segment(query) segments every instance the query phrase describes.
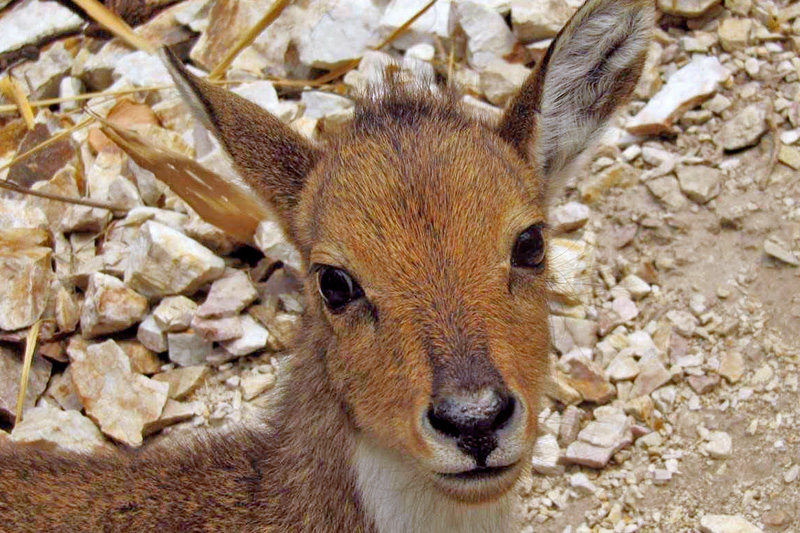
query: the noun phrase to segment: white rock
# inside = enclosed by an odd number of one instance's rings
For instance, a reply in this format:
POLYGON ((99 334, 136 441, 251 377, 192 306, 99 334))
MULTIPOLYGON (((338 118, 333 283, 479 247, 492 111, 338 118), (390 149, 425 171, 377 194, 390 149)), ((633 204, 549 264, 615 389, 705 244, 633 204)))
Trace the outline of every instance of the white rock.
POLYGON ((179 332, 188 329, 198 307, 195 302, 183 296, 165 297, 153 311, 153 317, 157 325, 162 331, 173 332, 179 332))
POLYGON ((244 376, 241 381, 242 395, 243 399, 247 401, 251 400, 258 396, 275 385, 276 379, 274 375, 270 373, 263 374, 255 373, 244 376))
POLYGON ((701 16, 714 6, 719 4, 722 0, 658 0, 658 6, 659 10, 665 13, 690 18, 701 16))
POLYGON ((139 325, 137 332, 137 340, 147 348, 157 353, 161 353, 166 352, 168 347, 167 342, 167 337, 166 332, 159 327, 152 314, 146 316, 144 320, 139 325))
POLYGON ((120 347, 112 340, 87 347, 85 359, 74 360, 70 366, 71 375, 77 392, 89 416, 99 424, 101 431, 114 439, 131 446, 139 446, 142 442, 142 432, 145 425, 158 419, 166 402, 169 386, 132 372, 129 359, 120 347))
POLYGON ((676 331, 680 334, 686 337, 691 337, 694 333, 698 324, 698 320, 689 312, 682 310, 671 310, 667 312, 666 316, 675 327, 676 331))
POLYGON ((167 334, 168 341, 169 359, 173 362, 184 367, 199 365, 206 363, 208 356, 213 353, 213 343, 206 340, 194 331, 190 329, 183 332, 167 334))
POLYGON ((149 435, 157 432, 167 427, 192 418, 205 412, 205 404, 200 401, 186 403, 168 399, 163 410, 161 415, 158 420, 148 423, 144 428, 144 434, 149 435))
POLYGON ((130 209, 143 205, 141 197, 135 185, 122 175, 125 156, 118 152, 102 151, 97 157, 87 173, 86 178, 90 199, 112 203, 130 209))
POLYGON ((379 5, 369 0, 353 0, 346 2, 340 2, 333 0, 321 0, 309 4, 305 16, 310 31, 296 42, 302 64, 319 68, 332 69, 347 61, 360 57, 365 51, 378 43, 379 39, 376 31, 382 16, 382 11, 379 5))
POLYGON ((19 3, 0 18, 0 54, 21 48, 26 45, 37 43, 44 38, 78 30, 84 23, 83 19, 65 7, 51 1, 27 0, 19 3))
POLYGON ((753 525, 744 519, 737 516, 729 515, 706 515, 701 519, 700 530, 703 533, 763 533, 761 529, 753 525))
POLYGON ((109 443, 94 423, 88 418, 82 415, 76 410, 63 411, 57 408, 43 407, 36 407, 25 412, 23 420, 15 426, 12 432, 12 440, 21 443, 34 443, 48 445, 55 444, 63 449, 76 452, 89 453, 100 448, 109 448, 109 443))
MULTIPOLYGON (((402 50, 407 49, 418 43, 429 44, 434 43, 434 36, 443 39, 449 39, 449 25, 451 9, 451 0, 439 0, 421 16, 392 43, 394 47, 402 50)), ((427 4, 429 0, 392 0, 386 8, 379 24, 379 30, 382 37, 386 37, 404 24, 427 4)))
POLYGON ((458 21, 467 38, 467 60, 470 66, 479 70, 485 67, 494 61, 503 57, 512 51, 515 41, 514 36, 501 15, 479 4, 463 0, 454 6, 458 21))
POLYGON ((317 119, 321 119, 339 112, 353 108, 354 104, 352 100, 335 94, 319 91, 312 90, 303 92, 301 96, 301 101, 305 108, 305 116, 317 119))
POLYGON ((152 379, 169 385, 168 396, 174 400, 182 400, 200 386, 208 376, 210 372, 209 368, 204 365, 199 365, 182 368, 178 368, 155 374, 152 379))
POLYGON ((218 278, 224 273, 224 261, 209 250, 180 232, 153 221, 149 221, 141 226, 139 237, 131 248, 125 271, 125 283, 141 294, 151 297, 181 294, 190 295, 205 284, 218 278))
POLYGON ((538 438, 534 446, 532 457, 532 464, 533 470, 539 474, 546 475, 560 475, 564 473, 565 468, 558 463, 562 454, 555 435, 547 434, 538 438))
POLYGON ((767 115, 766 105, 753 104, 748 106, 733 117, 724 124, 717 137, 717 142, 722 145, 725 150, 737 150, 755 145, 761 137, 769 129, 766 121, 767 115))
POLYGON ((6 246, 0 246, 0 280, 4 280, 0 285, 0 330, 13 331, 33 325, 43 315, 48 302, 50 286, 53 275, 51 264, 52 253, 50 248, 35 246, 18 249, 6 246))
POLYGON ((672 377, 670 373, 660 361, 656 358, 652 358, 640 364, 640 373, 636 378, 630 394, 631 398, 650 394, 657 389, 670 381, 672 377))
POLYGON ((597 491, 597 487, 588 477, 584 472, 578 472, 569 476, 569 481, 570 487, 586 495, 594 495, 597 491))
POLYGON ((800 465, 795 464, 785 472, 784 477, 784 482, 788 484, 788 483, 792 483, 796 481, 796 480, 800 478, 800 465))
POLYGON ((196 316, 203 318, 218 318, 237 315, 256 299, 258 294, 252 282, 246 273, 240 270, 228 269, 223 277, 214 281, 205 302, 197 309, 196 316))
POLYGON ((258 224, 254 238, 255 245, 269 259, 273 261, 281 261, 286 265, 296 270, 302 270, 302 260, 298 252, 294 246, 289 243, 278 223, 270 220, 263 220, 258 224))
POLYGON ((124 330, 140 321, 146 314, 148 306, 146 298, 125 286, 120 279, 98 272, 90 275, 80 321, 82 336, 87 339, 110 333, 124 330))
POLYGON ((168 86, 172 84, 172 80, 165 66, 157 56, 140 50, 126 55, 123 60, 118 62, 115 67, 114 73, 118 80, 125 82, 136 87, 159 86, 164 85, 168 86))
MULTIPOLYGON (((16 417, 16 407, 18 399, 20 378, 23 370, 23 359, 21 354, 0 344, 0 417, 13 422, 16 417)), ((42 356, 35 356, 32 363, 25 397, 23 401, 23 414, 35 405, 37 400, 45 389, 51 374, 52 364, 42 356)))
POLYGON ((642 279, 635 275, 631 274, 620 280, 620 285, 626 289, 635 300, 639 300, 648 295, 651 291, 650 285, 642 279))
POLYGON ((612 302, 612 309, 620 318, 623 323, 631 321, 639 315, 639 310, 634 302, 628 297, 624 295, 619 295, 612 302))
POLYGON ((689 166, 678 166, 677 173, 680 187, 683 193, 695 202, 702 204, 706 203, 718 195, 720 191, 721 184, 725 176, 723 172, 715 168, 704 165, 691 165, 689 166))
POLYGON ((566 451, 565 458, 567 462, 581 465, 593 468, 603 468, 609 461, 614 452, 613 448, 601 448, 582 441, 576 441, 569 445, 566 451))
POLYGON ((511 5, 512 24, 517 39, 524 43, 554 37, 575 12, 582 2, 570 0, 542 0, 538 1, 520 0, 512 0, 511 5))
POLYGON ((280 110, 280 103, 277 92, 272 83, 266 80, 260 80, 254 82, 242 84, 231 90, 234 92, 273 114, 279 114, 280 110))
POLYGON ((690 62, 672 75, 665 86, 656 94, 638 114, 628 121, 626 128, 633 134, 641 135, 658 134, 668 132, 672 124, 686 111, 699 104, 718 90, 719 84, 725 81, 730 77, 730 73, 719 61, 716 57, 704 56, 695 56, 690 62))
POLYGON ((523 65, 508 62, 502 59, 498 59, 488 64, 480 73, 481 88, 487 99, 493 104, 499 106, 504 107, 517 92, 532 71, 523 65))
POLYGON ((85 89, 83 82, 79 79, 71 76, 66 76, 60 81, 58 94, 59 98, 68 100, 60 103, 60 111, 63 113, 68 113, 76 111, 80 108, 80 103, 77 101, 68 101, 69 98, 77 96, 83 93, 85 89))
POLYGON ((24 70, 24 77, 28 87, 28 97, 31 101, 54 97, 58 95, 61 81, 70 70, 73 62, 73 57, 66 49, 63 42, 57 42, 41 54, 39 59, 28 68, 24 70))
POLYGON ((208 319, 195 316, 191 324, 193 330, 207 341, 212 341, 217 342, 231 340, 241 337, 243 333, 242 321, 240 316, 233 316, 221 318, 212 318, 208 319))
POLYGON ((221 342, 222 347, 230 354, 236 356, 244 356, 266 347, 270 337, 269 331, 258 323, 248 315, 243 315, 241 319, 241 323, 243 331, 241 337, 230 341, 221 342))
POLYGON ((772 238, 764 241, 763 250, 770 256, 780 261, 793 266, 800 266, 800 261, 791 251, 787 249, 785 245, 776 239, 772 238))
POLYGON ((620 355, 614 358, 607 368, 607 372, 611 381, 621 381, 633 379, 639 374, 640 370, 639 366, 636 362, 633 357, 620 355))
POLYGON ((705 445, 706 452, 714 459, 724 459, 731 456, 732 448, 732 440, 729 434, 723 431, 711 431, 707 437, 707 441, 705 445))

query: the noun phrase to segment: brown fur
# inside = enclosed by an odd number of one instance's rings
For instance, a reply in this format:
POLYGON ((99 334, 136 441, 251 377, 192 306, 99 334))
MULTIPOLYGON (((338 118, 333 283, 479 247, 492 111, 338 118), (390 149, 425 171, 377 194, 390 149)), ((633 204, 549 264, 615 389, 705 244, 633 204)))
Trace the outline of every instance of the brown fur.
MULTIPOLYGON (((544 222, 551 178, 574 154, 547 153, 548 165, 528 156, 527 144, 537 144, 536 115, 552 79, 575 84, 597 103, 600 88, 618 81, 617 104, 632 92, 630 69, 638 73, 642 57, 637 44, 630 63, 608 72, 603 62, 586 66, 605 78, 595 86, 558 67, 562 47, 586 45, 574 31, 597 13, 612 14, 612 21, 626 21, 630 11, 646 13, 630 35, 645 33, 650 0, 590 0, 552 46, 546 62, 533 74, 497 130, 473 119, 450 94, 435 98, 412 89, 391 85, 382 98, 368 97, 359 104, 351 127, 323 148, 314 147, 262 109, 188 74, 174 58, 170 62, 181 92, 229 151, 246 182, 269 202, 310 270, 305 280, 306 310, 292 368, 276 411, 264 428, 243 429, 231 436, 211 437, 176 448, 157 447, 93 457, 21 447, 0 447, 0 531, 90 530, 130 531, 378 531, 357 489, 354 450, 362 441, 400 457, 422 486, 465 506, 495 501, 507 494, 524 468, 518 467, 501 479, 464 491, 442 482, 432 465, 438 460, 420 425, 434 396, 505 386, 517 396, 523 414, 519 465, 527 464, 536 433, 536 416, 548 348, 545 271, 512 268, 509 259, 517 236, 531 225, 544 222), (347 269, 366 294, 335 315, 327 310, 319 294, 314 264, 347 269)), ((585 148, 613 110, 607 105, 567 110, 572 116, 598 114, 581 123, 581 139, 571 139, 570 150, 585 148)))

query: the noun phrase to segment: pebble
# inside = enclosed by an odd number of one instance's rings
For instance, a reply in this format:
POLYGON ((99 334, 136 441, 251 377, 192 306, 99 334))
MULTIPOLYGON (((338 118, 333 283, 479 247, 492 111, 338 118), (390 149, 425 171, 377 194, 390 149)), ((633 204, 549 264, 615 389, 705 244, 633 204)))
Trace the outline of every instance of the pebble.
MULTIPOLYGON (((393 46, 402 49, 409 49, 416 43, 434 43, 434 36, 443 39, 449 38, 449 30, 448 26, 450 22, 451 1, 438 1, 393 42, 393 46)), ((392 0, 386 8, 380 21, 379 30, 382 35, 388 35, 404 25, 410 18, 418 13, 427 4, 426 0, 392 0)))
POLYGON ((591 208, 579 202, 568 202, 568 203, 555 208, 550 212, 549 223, 555 235, 574 231, 583 227, 587 224, 591 215, 591 208))
POLYGON ((719 27, 718 32, 721 47, 728 52, 734 52, 738 50, 742 50, 749 45, 753 21, 746 18, 734 18, 733 17, 723 19, 719 27))
POLYGON ((585 495, 592 495, 597 493, 598 489, 596 485, 591 481, 585 473, 581 472, 578 472, 569 476, 568 480, 570 487, 585 495))
POLYGON ((587 358, 581 351, 577 350, 563 356, 561 362, 568 370, 567 384, 580 393, 584 400, 600 404, 606 403, 613 399, 616 394, 614 386, 609 382, 605 371, 598 365, 587 358))
POLYGON ((44 38, 72 32, 78 30, 84 23, 83 19, 69 9, 54 2, 38 0, 26 0, 17 4, 0 18, 0 54, 21 48, 26 45, 37 43, 44 38))
POLYGON ((784 482, 788 484, 794 482, 800 478, 800 465, 795 464, 784 473, 784 482))
POLYGON ((706 438, 705 449, 709 456, 715 459, 725 459, 731 457, 732 447, 732 440, 729 434, 723 431, 711 431, 706 438))
POLYGON ((720 191, 720 186, 725 176, 721 171, 715 168, 703 165, 693 165, 689 166, 678 166, 677 173, 680 188, 682 192, 692 200, 703 205, 718 195, 720 191))
POLYGON ((89 346, 83 359, 73 361, 70 370, 75 388, 89 416, 98 423, 102 432, 112 438, 130 446, 138 446, 142 444, 144 426, 158 419, 167 401, 169 386, 132 372, 130 362, 123 350, 112 339, 102 343, 89 346))
POLYGON ((458 22, 467 39, 467 62, 473 68, 479 70, 510 53, 513 49, 515 41, 514 36, 501 15, 477 2, 461 1, 454 6, 458 22))
POLYGON ((235 316, 220 318, 215 318, 207 319, 195 316, 191 323, 192 329, 205 340, 217 342, 232 340, 241 337, 244 331, 242 327, 242 321, 239 316, 235 316))
POLYGON ((140 323, 137 330, 137 340, 149 349, 157 353, 161 353, 166 352, 168 348, 166 332, 159 327, 152 314, 148 314, 140 323))
POLYGON ((242 377, 241 382, 242 396, 244 400, 249 401, 255 398, 273 387, 277 381, 273 374, 268 374, 252 373, 242 377))
POLYGON ((555 436, 550 434, 544 434, 536 442, 532 454, 532 466, 534 471, 541 475, 554 476, 558 476, 564 474, 565 467, 559 463, 562 453, 555 436))
MULTIPOLYGON (((16 407, 20 378, 23 368, 22 355, 4 345, 0 345, 0 417, 13 422, 16 417, 16 407)), ((23 412, 33 407, 47 385, 51 373, 52 365, 48 360, 40 356, 35 356, 33 360, 29 375, 28 384, 23 402, 23 412)))
POLYGON ((82 336, 87 339, 124 330, 139 322, 146 315, 148 308, 147 299, 133 290, 125 287, 122 281, 112 276, 97 272, 90 276, 80 320, 82 336))
POLYGON ((706 56, 696 56, 686 65, 672 75, 665 86, 647 103, 645 107, 626 124, 628 131, 637 135, 648 135, 665 133, 669 132, 672 125, 685 111, 694 107, 715 93, 718 89, 719 85, 730 77, 730 72, 719 61, 716 57, 706 56))
POLYGON ((644 362, 640 362, 640 372, 636 378, 629 397, 634 397, 648 395, 660 387, 668 383, 672 377, 670 373, 660 361, 656 358, 652 358, 644 362))
POLYGON ((721 0, 658 0, 658 8, 661 12, 688 18, 700 17, 713 7, 721 3, 721 0))
POLYGON ((152 379, 169 385, 168 395, 171 400, 182 400, 204 383, 210 372, 209 366, 201 365, 177 368, 153 375, 152 379))
POLYGON ((5 280, 0 285, 0 330, 13 331, 31 326, 42 316, 47 305, 49 290, 53 274, 51 266, 52 256, 52 249, 34 244, 19 243, 19 246, 14 246, 2 239, 0 253, 0 280, 5 280))
POLYGON ((41 446, 56 445, 62 449, 82 453, 88 453, 102 449, 110 449, 109 442, 93 422, 77 410, 63 411, 57 408, 41 406, 26 411, 22 421, 15 426, 11 434, 12 440, 19 443, 37 444, 41 446))
POLYGON ((787 146, 782 144, 779 149, 778 158, 779 161, 789 167, 795 170, 800 170, 800 150, 791 146, 787 146))
POLYGON ((519 41, 526 43, 554 37, 575 12, 580 3, 567 0, 548 0, 533 2, 522 0, 511 0, 511 21, 514 29, 514 33, 519 41))
POLYGON ((762 530, 744 519, 733 515, 705 515, 700 522, 700 531, 703 533, 762 533, 762 530))
POLYGON ((148 221, 142 225, 138 237, 132 246, 125 270, 125 284, 148 298, 181 294, 190 295, 198 290, 201 286, 222 276, 224 272, 224 261, 207 248, 176 230, 154 221, 148 221))
POLYGON ((683 336, 689 338, 693 336, 698 325, 698 319, 688 312, 683 310, 671 310, 667 312, 666 316, 673 325, 676 331, 683 336))
POLYGON ((248 275, 243 271, 231 269, 227 269, 224 276, 213 282, 205 302, 196 310, 196 315, 201 318, 218 318, 238 315, 243 310, 258 297, 258 293, 248 275))
POLYGON ((764 133, 769 129, 766 120, 766 107, 762 104, 751 104, 724 123, 717 137, 717 141, 724 149, 729 151, 738 150, 755 145, 764 133))
POLYGON ((507 105, 510 100, 516 93, 530 74, 531 70, 522 65, 512 63, 499 59, 490 63, 483 68, 480 73, 480 79, 481 89, 486 97, 492 104, 503 107, 507 105))
POLYGON ((744 359, 741 353, 737 352, 725 352, 721 357, 718 373, 730 383, 737 383, 742 377, 744 375, 745 369, 744 359))
POLYGON ((800 261, 795 254, 789 251, 782 242, 774 238, 765 239, 763 246, 764 252, 768 255, 779 261, 792 266, 800 266, 800 261))
POLYGON ((208 356, 212 354, 213 350, 213 343, 206 340, 194 331, 191 328, 183 332, 167 334, 168 344, 168 353, 170 361, 184 367, 206 364, 208 356))
POLYGON ((270 337, 269 331, 258 323, 250 315, 242 315, 241 319, 242 335, 238 338, 232 340, 220 342, 225 351, 234 356, 244 356, 262 349, 266 347, 270 337))
POLYGON ((639 277, 631 273, 620 281, 620 285, 627 290, 634 300, 640 300, 646 296, 651 292, 651 288, 649 284, 639 277))
POLYGON ((154 310, 152 315, 157 325, 160 330, 174 333, 188 329, 197 308, 197 304, 184 296, 165 297, 154 310))

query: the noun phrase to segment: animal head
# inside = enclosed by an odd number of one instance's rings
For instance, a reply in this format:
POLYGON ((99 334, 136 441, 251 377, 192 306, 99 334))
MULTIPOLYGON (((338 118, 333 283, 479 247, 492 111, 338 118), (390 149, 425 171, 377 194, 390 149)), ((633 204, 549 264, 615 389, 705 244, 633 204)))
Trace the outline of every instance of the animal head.
POLYGON ((358 103, 352 125, 324 146, 315 146, 254 104, 190 75, 176 59, 169 60, 178 88, 205 125, 217 135, 247 182, 271 204, 287 235, 301 253, 307 267, 304 284, 313 336, 326 344, 324 363, 328 378, 361 439, 406 458, 418 475, 455 500, 466 502, 492 501, 512 488, 529 457, 536 434, 537 405, 547 366, 547 206, 557 178, 595 139, 605 123, 632 92, 644 62, 654 18, 652 0, 589 0, 561 31, 497 125, 486 125, 468 114, 452 96, 433 96, 395 85, 358 103))

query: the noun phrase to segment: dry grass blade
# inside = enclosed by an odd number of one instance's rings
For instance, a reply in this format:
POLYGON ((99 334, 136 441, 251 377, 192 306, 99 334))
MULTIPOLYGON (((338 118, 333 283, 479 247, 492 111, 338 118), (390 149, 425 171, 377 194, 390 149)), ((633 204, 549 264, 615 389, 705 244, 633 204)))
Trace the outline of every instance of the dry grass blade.
POLYGON ((81 8, 94 20, 118 37, 124 40, 134 47, 152 54, 154 50, 150 43, 135 33, 128 24, 117 15, 108 9, 97 0, 72 0, 72 2, 81 8))
POLYGON ((16 107, 20 112, 29 130, 35 128, 33 111, 27 97, 18 82, 9 75, 0 81, 0 89, 8 98, 16 103, 16 107))
POLYGON ((109 203, 81 198, 73 198, 27 189, 6 181, 0 181, 0 188, 26 195, 38 197, 50 200, 79 205, 98 208, 107 209, 115 213, 126 213, 128 208, 109 203))
MULTIPOLYGON (((378 45, 373 50, 379 50, 390 44, 410 27, 413 23, 433 6, 437 0, 431 0, 417 12, 388 36, 378 45)), ((311 85, 317 86, 326 84, 342 76, 359 65, 361 59, 357 58, 350 61, 344 65, 314 80, 311 85)))
POLYGON ((22 419, 23 406, 28 384, 29 376, 33 358, 37 345, 39 333, 43 324, 46 320, 41 318, 30 328, 27 337, 22 371, 17 399, 15 425, 19 424, 22 419))
POLYGON ((270 217, 270 209, 249 191, 209 170, 189 158, 153 144, 136 133, 122 129, 98 116, 103 125, 102 131, 134 160, 140 166, 152 172, 195 210, 202 219, 235 237, 242 242, 251 243, 259 222, 270 217))
POLYGON ((221 77, 241 51, 248 46, 271 24, 276 20, 287 6, 291 4, 292 0, 277 0, 270 9, 236 44, 223 58, 218 65, 216 65, 210 74, 209 79, 213 80, 221 77))

